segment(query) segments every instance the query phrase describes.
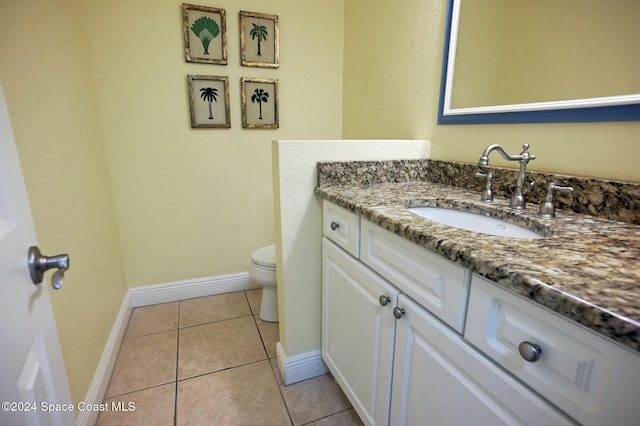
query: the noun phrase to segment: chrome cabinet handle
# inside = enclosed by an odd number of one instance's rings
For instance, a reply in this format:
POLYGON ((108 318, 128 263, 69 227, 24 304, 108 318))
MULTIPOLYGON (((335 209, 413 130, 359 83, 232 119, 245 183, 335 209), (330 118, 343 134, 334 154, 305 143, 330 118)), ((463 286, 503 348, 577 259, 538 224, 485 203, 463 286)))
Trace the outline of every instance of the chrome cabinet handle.
POLYGON ((405 311, 404 308, 401 308, 396 306, 393 310, 393 314, 396 319, 400 319, 405 315, 405 311))
POLYGON ((332 221, 330 224, 331 230, 335 230, 334 231, 340 227, 340 224, 338 222, 332 221))
POLYGON ((384 307, 388 305, 388 304, 391 300, 390 297, 389 297, 385 295, 381 295, 380 297, 379 295, 379 301, 380 305, 384 307))
POLYGON ((520 343, 518 347, 521 357, 528 362, 535 362, 539 360, 542 351, 540 347, 536 344, 526 341, 520 343))
POLYGON ((31 278, 34 284, 40 284, 44 278, 44 274, 47 270, 55 268, 56 272, 52 276, 52 287, 56 290, 60 289, 63 286, 64 272, 69 269, 70 263, 68 254, 61 254, 53 256, 43 256, 37 246, 31 246, 28 251, 28 265, 31 278))

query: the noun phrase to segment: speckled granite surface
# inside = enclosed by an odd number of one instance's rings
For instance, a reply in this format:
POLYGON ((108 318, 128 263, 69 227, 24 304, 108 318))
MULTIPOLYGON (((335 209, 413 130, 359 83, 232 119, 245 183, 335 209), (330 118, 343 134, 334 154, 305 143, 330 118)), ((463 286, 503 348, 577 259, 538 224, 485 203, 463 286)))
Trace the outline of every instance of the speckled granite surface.
POLYGON ((315 190, 317 194, 340 205, 385 228, 491 280, 510 290, 631 349, 640 352, 640 226, 559 210, 554 219, 545 219, 536 215, 538 205, 531 202, 523 212, 510 209, 507 200, 497 198, 490 206, 479 201, 479 191, 431 182, 426 178, 424 167, 411 162, 409 168, 402 171, 390 170, 398 167, 398 162, 377 162, 373 165, 358 164, 365 176, 362 180, 350 165, 330 165, 334 172, 338 166, 343 172, 333 174, 332 182, 319 176, 320 186, 315 190), (538 240, 513 239, 479 234, 439 224, 410 213, 405 207, 440 206, 489 213, 504 220, 534 229, 546 237, 538 240))
MULTIPOLYGON (((484 188, 485 179, 475 175, 480 169, 474 164, 428 160, 396 160, 392 161, 378 161, 335 163, 318 162, 318 186, 337 185, 369 185, 378 183, 393 182, 426 181, 444 184, 479 192, 484 188)), ((530 171, 527 175, 528 180, 536 182, 526 197, 528 203, 539 204, 544 198, 548 182, 552 181, 561 186, 572 186, 575 192, 556 192, 555 197, 557 208, 617 221, 621 221, 640 225, 640 183, 619 182, 555 174, 546 174, 530 171)), ((493 174, 493 188, 496 198, 509 198, 513 189, 517 172, 511 169, 491 167, 493 174)))

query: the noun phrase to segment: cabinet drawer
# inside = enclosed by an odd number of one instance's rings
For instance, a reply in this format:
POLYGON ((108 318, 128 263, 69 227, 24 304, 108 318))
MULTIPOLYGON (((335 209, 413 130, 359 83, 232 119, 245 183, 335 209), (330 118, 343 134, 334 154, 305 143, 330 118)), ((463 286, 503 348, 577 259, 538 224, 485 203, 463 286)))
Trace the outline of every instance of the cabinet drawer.
POLYGON ((323 235, 333 241, 355 257, 358 257, 360 249, 359 246, 359 223, 360 219, 358 215, 346 209, 328 201, 323 200, 323 235))
POLYGON ((463 329, 470 277, 470 273, 465 269, 366 220, 361 220, 361 250, 360 257, 362 261, 436 316, 461 334, 463 329))
POLYGON ((491 358, 582 424, 589 425, 613 424, 620 425, 640 424, 640 405, 637 398, 640 393, 640 356, 600 337, 586 329, 503 289, 480 276, 473 275, 464 337, 491 358), (534 361, 527 361, 519 354, 519 345, 524 342, 535 344, 540 348, 540 357, 534 361))

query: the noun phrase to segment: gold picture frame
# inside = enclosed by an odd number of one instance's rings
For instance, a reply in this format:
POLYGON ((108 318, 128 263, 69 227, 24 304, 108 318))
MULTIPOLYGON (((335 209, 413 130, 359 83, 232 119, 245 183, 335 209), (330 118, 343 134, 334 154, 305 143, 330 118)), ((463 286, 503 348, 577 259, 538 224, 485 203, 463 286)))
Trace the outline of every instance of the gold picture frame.
POLYGON ((239 11, 240 21, 241 61, 242 66, 273 68, 279 68, 279 30, 278 15, 273 15, 244 11, 239 11))
POLYGON ((241 82, 242 122, 243 128, 254 129, 275 129, 279 128, 279 81, 275 79, 251 78, 242 77, 241 82))
POLYGON ((184 28, 184 41, 185 57, 187 62, 191 62, 222 65, 227 65, 228 61, 227 57, 226 16, 226 9, 214 8, 184 3, 182 4, 184 28))
POLYGON ((187 75, 190 110, 191 128, 231 128, 230 113, 229 78, 225 76, 187 75))

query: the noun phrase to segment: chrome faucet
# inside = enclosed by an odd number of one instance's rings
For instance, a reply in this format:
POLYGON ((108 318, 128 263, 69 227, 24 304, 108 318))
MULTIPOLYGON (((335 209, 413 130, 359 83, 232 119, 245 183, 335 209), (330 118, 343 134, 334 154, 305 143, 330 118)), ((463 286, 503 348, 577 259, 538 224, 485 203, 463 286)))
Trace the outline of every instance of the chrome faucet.
MULTIPOLYGON (((522 144, 523 151, 518 155, 509 155, 499 144, 493 144, 486 147, 477 165, 481 168, 484 169, 489 167, 489 156, 492 151, 497 151, 505 160, 512 161, 519 161, 520 167, 516 182, 516 187, 510 201, 510 207, 517 209, 524 209, 526 205, 526 201, 524 195, 525 187, 526 167, 529 161, 535 159, 536 157, 528 152, 529 144, 522 144)), ((533 184, 533 182, 527 186, 530 188, 533 184)))

